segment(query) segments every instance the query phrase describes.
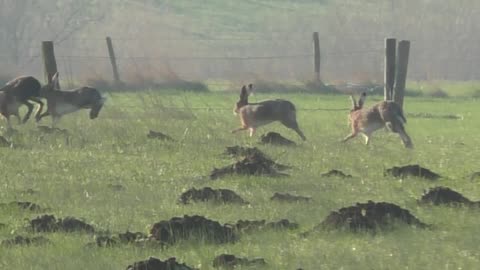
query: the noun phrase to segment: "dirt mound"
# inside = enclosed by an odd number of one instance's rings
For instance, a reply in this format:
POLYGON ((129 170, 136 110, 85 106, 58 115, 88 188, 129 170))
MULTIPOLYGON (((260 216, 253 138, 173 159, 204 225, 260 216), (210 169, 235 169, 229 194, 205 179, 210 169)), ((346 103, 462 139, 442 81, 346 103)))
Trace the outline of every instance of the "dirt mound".
POLYGON ((184 239, 200 239, 207 242, 218 243, 234 242, 236 239, 233 229, 227 226, 222 226, 219 222, 210 220, 202 216, 189 216, 185 215, 183 218, 175 217, 167 221, 161 221, 153 225, 150 231, 151 236, 163 244, 173 244, 178 241, 184 239))
POLYGON ((275 163, 274 161, 268 158, 262 153, 254 153, 231 165, 218 169, 214 168, 210 175, 210 179, 214 180, 228 175, 238 174, 239 175, 264 175, 274 177, 287 176, 289 175, 278 171, 284 170, 289 167, 284 165, 275 163))
POLYGON ((23 210, 35 211, 36 212, 44 211, 47 209, 44 209, 38 205, 34 203, 28 202, 21 202, 16 201, 5 204, 7 203, 2 203, 0 204, 0 208, 10 207, 14 208, 13 207, 23 210))
POLYGON ((358 203, 354 206, 338 209, 340 210, 332 212, 316 227, 320 229, 335 230, 349 230, 354 232, 365 231, 373 231, 384 230, 393 228, 396 223, 402 223, 423 228, 427 226, 419 220, 408 211, 394 204, 383 202, 377 203, 370 201, 366 203, 358 203))
POLYGON ((321 174, 320 176, 323 177, 333 177, 348 178, 352 178, 352 175, 346 174, 339 170, 333 169, 329 171, 321 174))
POLYGON ((168 135, 156 131, 150 130, 148 134, 147 133, 147 138, 154 139, 158 139, 164 141, 169 141, 174 142, 175 140, 171 137, 168 135))
POLYGON ((241 220, 237 221, 237 223, 233 225, 236 231, 245 233, 248 232, 264 230, 282 230, 286 229, 291 230, 297 229, 299 226, 297 223, 291 222, 287 219, 283 219, 276 222, 268 222, 268 223, 264 220, 241 220))
POLYGON ((480 206, 480 202, 474 202, 465 197, 461 194, 446 187, 434 187, 436 188, 431 188, 428 192, 424 193, 419 202, 421 203, 437 205, 443 205, 441 204, 456 206, 480 206))
POLYGON ((29 238, 31 237, 16 236, 16 237, 12 239, 4 240, 1 242, 1 246, 9 247, 19 245, 42 245, 51 243, 48 239, 42 236, 29 238))
POLYGON ((247 202, 241 198, 241 197, 231 190, 225 189, 213 189, 209 187, 203 188, 198 190, 194 188, 188 190, 181 195, 179 201, 184 204, 187 204, 191 202, 204 202, 208 201, 216 203, 228 203, 247 204, 247 202))
POLYGON ((268 132, 268 133, 261 136, 261 144, 269 144, 279 146, 296 146, 296 143, 284 137, 280 134, 276 132, 268 132))
POLYGON ((266 157, 264 153, 256 147, 248 147, 236 146, 232 146, 230 147, 226 147, 226 149, 224 152, 224 154, 235 158, 244 157, 252 155, 261 155, 265 157, 266 157))
POLYGON ((269 199, 273 201, 288 202, 309 202, 312 200, 311 197, 306 197, 302 196, 292 195, 288 193, 276 193, 269 199))
POLYGON ((94 227, 82 221, 72 217, 67 217, 63 219, 57 219, 52 215, 44 215, 33 219, 30 221, 30 225, 34 232, 54 232, 58 231, 67 232, 73 232, 80 231, 84 232, 93 233, 94 231, 94 227))
POLYGON ((152 257, 151 256, 148 260, 136 262, 132 265, 130 265, 125 269, 130 270, 195 270, 195 268, 190 267, 184 264, 180 264, 177 262, 175 257, 170 258, 165 261, 162 261, 156 258, 152 257))
POLYGON ((252 259, 237 257, 234 255, 226 254, 222 254, 218 256, 213 260, 213 268, 233 269, 237 267, 237 266, 252 267, 261 267, 266 265, 266 261, 262 258, 256 258, 252 259))
POLYGON ((394 177, 406 177, 410 176, 423 178, 429 180, 436 180, 440 178, 441 178, 441 176, 433 172, 428 169, 424 168, 419 165, 415 164, 416 165, 408 165, 401 167, 395 167, 395 166, 391 168, 386 170, 384 173, 385 176, 390 175, 394 177))

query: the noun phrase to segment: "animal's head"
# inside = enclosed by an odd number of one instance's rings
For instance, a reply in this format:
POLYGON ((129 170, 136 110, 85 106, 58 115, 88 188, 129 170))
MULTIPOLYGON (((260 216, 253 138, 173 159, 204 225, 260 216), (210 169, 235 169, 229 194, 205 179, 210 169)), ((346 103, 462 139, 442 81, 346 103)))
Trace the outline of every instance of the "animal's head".
POLYGON ((60 73, 56 72, 49 81, 46 85, 42 86, 41 91, 40 89, 40 94, 42 97, 46 97, 50 91, 59 90, 59 74, 60 73))
POLYGON ((358 104, 353 96, 350 96, 350 98, 352 102, 352 107, 351 112, 357 111, 362 109, 366 98, 366 94, 364 91, 360 96, 358 102, 358 104))
POLYGON ((245 85, 242 87, 240 96, 239 101, 236 102, 234 109, 234 114, 236 115, 238 114, 240 109, 245 106, 248 105, 248 100, 249 92, 250 91, 251 92, 253 88, 253 84, 249 84, 249 91, 247 89, 247 88, 245 85))

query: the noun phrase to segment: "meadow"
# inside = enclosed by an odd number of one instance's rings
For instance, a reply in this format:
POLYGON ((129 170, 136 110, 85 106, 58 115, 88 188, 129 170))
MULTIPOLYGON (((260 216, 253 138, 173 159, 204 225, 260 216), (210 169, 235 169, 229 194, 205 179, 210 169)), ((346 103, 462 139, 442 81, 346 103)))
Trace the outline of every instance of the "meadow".
MULTIPOLYGON (((152 224, 178 216, 198 214, 221 223, 233 223, 240 219, 264 219, 271 221, 287 218, 300 224, 298 230, 256 232, 243 235, 237 243, 220 245, 186 241, 164 249, 125 245, 109 248, 85 248, 86 244, 93 241, 93 236, 85 233, 48 233, 34 234, 27 229, 28 220, 43 214, 11 208, 0 208, 0 240, 9 239, 17 235, 43 235, 53 243, 43 246, 0 247, 0 269, 125 269, 127 265, 153 256, 163 260, 172 256, 188 265, 202 269, 212 269, 212 259, 224 252, 251 258, 262 257, 267 261, 267 269, 476 269, 480 263, 479 234, 480 213, 478 209, 423 206, 416 203, 426 189, 436 186, 448 186, 473 200, 480 200, 479 180, 472 180, 467 176, 480 170, 480 133, 478 100, 470 98, 448 98, 406 97, 405 108, 408 122, 406 128, 414 143, 414 150, 404 149, 398 136, 381 130, 374 134, 368 147, 360 137, 343 144, 339 141, 351 131, 346 120, 350 105, 347 95, 326 95, 302 93, 270 93, 253 95, 251 101, 273 98, 286 98, 296 104, 298 121, 307 138, 307 142, 301 142, 296 134, 277 123, 260 128, 255 137, 249 138, 247 133, 230 134, 231 130, 239 127, 239 120, 231 113, 238 96, 237 92, 180 92, 171 90, 134 93, 111 93, 104 109, 97 120, 90 121, 86 110, 63 117, 58 126, 68 130, 69 134, 46 134, 37 130, 32 120, 23 126, 16 126, 17 132, 7 137, 15 146, 0 148, 1 202, 29 201, 51 209, 45 212, 60 217, 73 216, 81 219, 101 230, 116 233, 128 230, 148 233, 152 224), (368 200, 391 202, 405 208, 425 223, 435 225, 429 230, 407 227, 376 234, 320 231, 301 238, 300 233, 310 230, 334 210, 368 200), (233 176, 213 181, 207 177, 213 168, 230 164, 235 160, 221 155, 226 146, 256 146, 280 163, 293 166, 286 179, 254 176, 233 176), (178 204, 179 194, 192 187, 207 187, 232 189, 248 201, 249 205, 218 205, 210 203, 178 204), (416 163, 443 175, 443 179, 433 182, 415 178, 397 179, 382 175, 385 168, 416 163), (298 147, 283 147, 258 145, 259 135, 273 130, 299 143, 298 147), (313 201, 308 203, 278 203, 269 199, 277 191, 312 197, 313 201), (166 142, 146 138, 149 130, 159 131, 174 137, 177 142, 166 142), (319 176, 330 169, 338 169, 355 176, 349 179, 319 176), (120 184, 124 189, 113 189, 120 184), (449 120, 448 115, 459 116, 449 120)), ((367 107, 382 98, 374 96, 367 99, 367 107)), ((41 124, 50 125, 50 118, 44 118, 41 124)))

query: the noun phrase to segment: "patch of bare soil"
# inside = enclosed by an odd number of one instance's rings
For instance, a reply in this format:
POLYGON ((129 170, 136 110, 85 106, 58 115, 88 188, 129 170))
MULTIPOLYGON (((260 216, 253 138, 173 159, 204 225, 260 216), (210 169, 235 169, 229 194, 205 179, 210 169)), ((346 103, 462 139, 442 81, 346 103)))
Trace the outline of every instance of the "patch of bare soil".
POLYGON ((348 178, 352 178, 352 175, 346 174, 339 170, 333 169, 329 171, 321 174, 320 176, 323 177, 333 177, 348 178))
POLYGON ((225 204, 228 203, 245 204, 249 204, 237 194, 233 191, 228 189, 213 189, 209 187, 204 187, 206 188, 198 189, 192 188, 181 194, 179 201, 180 203, 187 204, 191 202, 208 202, 206 201, 217 203, 221 203, 225 204))
POLYGON ((151 236, 162 244, 173 244, 184 239, 200 239, 207 242, 216 243, 227 243, 236 241, 236 237, 232 228, 220 224, 219 222, 208 219, 202 216, 189 216, 185 215, 183 218, 175 217, 166 221, 161 221, 153 225, 150 231, 151 236))
POLYGON ((421 203, 437 205, 465 206, 480 206, 480 202, 474 202, 465 197, 461 194, 446 187, 436 187, 429 190, 429 191, 423 194, 419 201, 421 203))
POLYGON ((300 196, 294 195, 287 193, 276 193, 269 199, 273 201, 288 202, 292 203, 299 202, 309 202, 313 199, 310 197, 300 196))
POLYGON ((162 261, 156 258, 152 257, 151 256, 148 260, 136 262, 132 265, 130 265, 125 269, 130 270, 195 270, 195 268, 190 267, 185 264, 181 264, 177 262, 175 257, 172 257, 164 261, 162 261))
POLYGON ((267 230, 293 230, 298 228, 299 226, 297 223, 291 222, 287 219, 283 219, 276 222, 267 222, 264 220, 241 220, 237 221, 237 223, 233 225, 236 231, 246 233, 254 231, 267 230))
POLYGON ((279 146, 296 146, 296 143, 284 137, 280 134, 276 132, 268 132, 268 133, 261 136, 261 144, 267 144, 279 146))
POLYGON ((51 243, 48 239, 42 236, 34 237, 17 236, 12 239, 4 240, 1 242, 1 246, 10 247, 18 245, 42 245, 51 243))
POLYGON ((147 133, 147 138, 154 139, 156 139, 164 141, 169 141, 174 142, 175 140, 171 137, 168 135, 156 131, 150 130, 148 134, 147 133))
POLYGON ((213 263, 213 267, 215 268, 228 269, 233 269, 239 266, 242 267, 261 267, 266 265, 266 261, 262 258, 257 258, 251 259, 239 257, 234 256, 236 255, 224 254, 222 254, 214 258, 213 263))
POLYGON ((74 232, 78 231, 90 233, 94 233, 94 227, 82 221, 72 217, 67 217, 63 219, 57 219, 52 215, 45 215, 32 219, 30 222, 30 226, 34 232, 55 232, 59 231, 66 232, 74 232))
POLYGON ((210 175, 210 179, 214 180, 225 176, 234 175, 232 174, 257 176, 261 175, 275 177, 289 176, 288 174, 280 172, 279 171, 287 169, 289 167, 284 165, 275 163, 274 161, 268 158, 260 152, 261 153, 255 153, 247 156, 241 160, 231 165, 218 169, 214 168, 210 175))
POLYGON ((27 210, 37 212, 45 211, 48 210, 41 207, 37 204, 30 202, 23 202, 13 201, 15 202, 6 203, 2 203, 0 204, 0 208, 10 207, 10 208, 14 207, 23 210, 27 210))
POLYGON ((401 177, 401 178, 410 176, 423 178, 429 180, 436 180, 442 177, 439 174, 435 173, 430 170, 426 168, 424 168, 419 165, 415 164, 416 165, 408 165, 401 167, 395 167, 395 166, 389 169, 387 169, 384 173, 385 176, 390 175, 394 177, 401 177))
POLYGON ((358 203, 354 206, 339 209, 339 210, 331 212, 317 227, 317 229, 336 230, 348 230, 353 232, 368 231, 374 232, 383 230, 392 229, 397 224, 401 223, 422 228, 428 227, 414 216, 407 210, 400 207, 394 204, 383 202, 377 203, 370 201, 366 203, 358 203))

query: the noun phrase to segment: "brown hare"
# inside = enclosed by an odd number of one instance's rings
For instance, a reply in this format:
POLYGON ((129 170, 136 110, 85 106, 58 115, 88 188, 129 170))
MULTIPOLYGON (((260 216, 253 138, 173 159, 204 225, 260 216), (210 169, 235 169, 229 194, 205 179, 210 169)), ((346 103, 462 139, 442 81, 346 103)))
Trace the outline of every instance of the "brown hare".
POLYGON ((406 123, 402 108, 396 103, 392 101, 383 101, 376 104, 369 108, 363 108, 366 96, 366 93, 362 93, 357 104, 354 97, 351 95, 352 105, 352 109, 349 115, 349 119, 352 129, 352 133, 344 138, 343 141, 344 142, 358 135, 358 133, 362 133, 366 139, 365 143, 368 144, 371 134, 375 131, 384 127, 395 133, 399 134, 405 147, 408 148, 413 148, 412 142, 404 127, 404 123, 406 123))
POLYGON ((44 116, 52 115, 52 127, 55 127, 56 124, 63 115, 74 112, 81 109, 90 109, 90 119, 96 119, 104 104, 105 100, 97 89, 89 87, 82 87, 67 91, 62 91, 54 88, 58 83, 58 72, 54 74, 51 82, 41 88, 41 96, 47 99, 47 110, 36 118, 37 122, 41 120, 44 116))
POLYGON ((256 103, 249 103, 248 100, 249 91, 252 92, 253 87, 251 83, 249 86, 249 90, 247 90, 246 86, 243 86, 241 90, 240 99, 236 104, 234 108, 234 113, 239 115, 242 127, 239 128, 232 131, 234 133, 244 130, 250 130, 250 138, 255 132, 256 128, 279 120, 284 126, 294 130, 305 142, 306 138, 300 129, 296 120, 296 110, 294 104, 289 101, 281 99, 267 100, 256 103))
POLYGON ((31 76, 20 76, 6 83, 6 85, 0 89, 0 93, 2 93, 2 100, 0 106, 2 111, 2 115, 6 117, 7 116, 3 113, 7 113, 7 106, 11 109, 16 107, 17 114, 8 114, 18 116, 18 107, 22 104, 26 105, 28 108, 27 114, 25 116, 22 122, 25 123, 30 117, 34 107, 35 106, 28 101, 32 101, 39 104, 36 114, 37 118, 42 111, 44 105, 40 98, 41 85, 38 80, 31 76), (6 104, 9 102, 13 102, 16 104, 6 104))

